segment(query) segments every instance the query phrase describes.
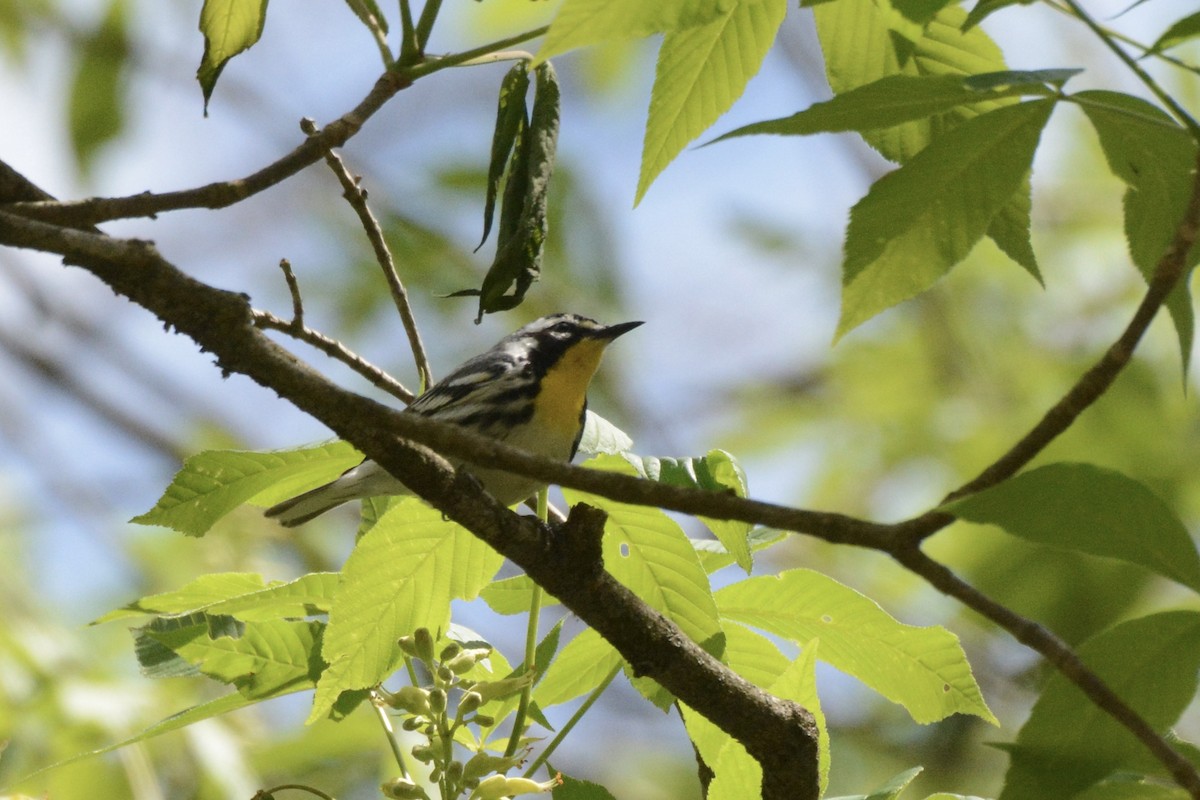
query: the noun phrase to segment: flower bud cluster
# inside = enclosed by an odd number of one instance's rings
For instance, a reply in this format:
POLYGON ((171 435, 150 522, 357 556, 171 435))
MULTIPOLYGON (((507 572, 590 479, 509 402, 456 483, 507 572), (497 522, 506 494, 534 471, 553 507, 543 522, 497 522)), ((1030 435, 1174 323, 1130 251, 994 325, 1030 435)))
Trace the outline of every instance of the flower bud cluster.
MULTIPOLYGON (((441 798, 457 798, 469 791, 471 800, 490 800, 534 792, 548 792, 558 783, 506 777, 503 773, 518 766, 524 755, 508 757, 477 752, 464 762, 458 758, 455 749, 456 735, 463 726, 472 725, 485 729, 495 726, 496 718, 479 711, 492 701, 505 699, 521 692, 533 680, 533 673, 496 680, 477 681, 465 676, 492 653, 490 646, 469 646, 451 640, 439 649, 435 638, 428 629, 421 628, 397 642, 409 663, 418 662, 431 678, 431 686, 406 686, 393 693, 380 687, 376 690, 383 702, 400 713, 402 730, 420 732, 426 740, 412 747, 411 754, 415 759, 431 766, 431 780, 438 782, 441 798)), ((397 777, 383 784, 381 790, 385 796, 397 800, 428 800, 426 790, 406 777, 397 777)), ((474 742, 485 737, 475 736, 474 742)))

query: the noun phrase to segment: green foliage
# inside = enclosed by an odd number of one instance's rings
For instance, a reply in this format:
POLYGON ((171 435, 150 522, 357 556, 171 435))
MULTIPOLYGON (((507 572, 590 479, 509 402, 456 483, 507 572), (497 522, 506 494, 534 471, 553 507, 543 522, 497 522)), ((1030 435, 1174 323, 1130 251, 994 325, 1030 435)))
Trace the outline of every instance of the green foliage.
MULTIPOLYGON (((1140 756, 1142 746, 1131 733, 1086 698, 1080 689, 1057 673, 1049 681, 1013 745, 1008 748, 1012 761, 1001 800, 1035 800, 1068 797, 1089 787, 1140 756)), ((1124 622, 1086 642, 1079 650, 1080 657, 1155 729, 1166 730, 1195 696, 1200 665, 1200 615, 1189 610, 1160 613, 1124 622)))
POLYGON ((125 68, 129 47, 126 30, 127 12, 125 0, 111 0, 106 14, 98 28, 84 39, 79 50, 76 72, 71 87, 69 106, 69 132, 77 161, 85 173, 89 170, 100 148, 120 134, 124 126, 125 68))
POLYGON ((197 75, 203 93, 206 114, 209 101, 219 76, 230 59, 254 45, 261 37, 265 24, 268 0, 205 0, 200 16, 199 27, 205 41, 204 52, 197 75))
POLYGON ((1184 17, 1173 23, 1154 43, 1151 49, 1152 52, 1158 52, 1175 47, 1199 36, 1200 36, 1200 11, 1184 17))
POLYGON ((260 453, 237 451, 207 451, 188 458, 154 507, 130 521, 142 525, 161 525, 191 536, 202 536, 219 520, 235 508, 246 502, 272 503, 323 484, 361 462, 363 456, 343 441, 297 450, 260 453))
POLYGON ((1200 556, 1185 526, 1168 506, 1143 485, 1119 473, 1085 464, 1052 464, 1023 473, 999 485, 948 504, 944 509, 965 520, 998 525, 1013 535, 1038 543, 1129 561, 1200 592, 1200 556))
POLYGON ((955 713, 972 714, 994 724, 999 724, 984 701, 956 637, 942 627, 913 627, 899 623, 870 599, 818 572, 796 569, 773 576, 750 578, 719 590, 715 596, 722 618, 736 621, 801 644, 818 638, 821 642, 819 657, 847 674, 852 675, 883 696, 903 706, 917 723, 931 723, 955 713))

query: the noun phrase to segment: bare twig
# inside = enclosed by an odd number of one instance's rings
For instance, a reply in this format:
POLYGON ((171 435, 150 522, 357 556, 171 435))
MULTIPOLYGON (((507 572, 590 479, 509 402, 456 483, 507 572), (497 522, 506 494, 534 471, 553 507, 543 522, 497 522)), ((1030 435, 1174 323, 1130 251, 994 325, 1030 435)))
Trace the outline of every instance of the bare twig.
MULTIPOLYGON (((332 150, 325 150, 324 159, 343 187, 343 195, 358 216, 381 268, 405 330, 419 375, 422 391, 433 385, 433 376, 408 297, 406 288, 400 278, 380 225, 367 204, 367 192, 361 186, 361 179, 351 175, 340 157, 332 150)), ((312 119, 301 120, 301 128, 308 136, 315 136, 319 133, 312 119)))
POLYGON ((411 403, 416 395, 377 366, 373 365, 337 341, 315 330, 293 321, 286 321, 267 311, 252 310, 253 324, 259 328, 279 331, 306 343, 347 366, 363 377, 374 386, 396 397, 406 404, 411 403))
POLYGON ((283 274, 292 301, 293 311, 292 326, 297 329, 304 330, 304 324, 303 320, 304 314, 303 303, 297 280, 289 260, 285 258, 280 260, 279 266, 283 274))

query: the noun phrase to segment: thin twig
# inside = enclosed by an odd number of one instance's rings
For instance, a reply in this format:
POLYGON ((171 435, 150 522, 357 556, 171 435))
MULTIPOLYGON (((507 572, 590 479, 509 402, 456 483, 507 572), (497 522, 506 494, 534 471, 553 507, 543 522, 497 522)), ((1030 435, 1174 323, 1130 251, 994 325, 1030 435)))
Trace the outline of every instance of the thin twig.
MULTIPOLYGON (((361 186, 360 179, 350 174, 340 156, 330 149, 324 152, 324 159, 343 187, 343 195, 358 216, 381 268, 405 330, 418 372, 422 391, 433 385, 433 376, 408 297, 406 289, 398 274, 392 254, 379 224, 367 203, 367 193, 361 186)), ((301 128, 308 136, 315 136, 319 133, 312 119, 301 120, 301 128)))
POLYGON ((1079 20, 1083 22, 1138 78, 1171 112, 1182 125, 1186 127, 1194 140, 1200 143, 1200 124, 1167 92, 1155 80, 1135 59, 1123 50, 1106 29, 1099 25, 1079 4, 1076 0, 1063 0, 1063 2, 1079 20))
POLYGON ((282 272, 292 300, 293 310, 292 326, 298 329, 304 329, 304 311, 302 298, 296 277, 288 260, 285 258, 280 260, 279 266, 282 272))
POLYGON ((382 390, 408 404, 415 398, 415 394, 382 370, 364 359, 339 342, 313 329, 284 320, 270 312, 259 310, 252 310, 252 320, 254 325, 259 328, 279 331, 308 344, 349 367, 377 388, 382 390))
POLYGON ((358 132, 364 123, 398 92, 411 85, 412 80, 397 70, 389 70, 380 77, 372 89, 356 107, 322 129, 318 135, 310 137, 285 156, 248 176, 180 191, 157 193, 146 192, 118 198, 97 198, 63 202, 48 200, 13 203, 5 206, 5 210, 25 217, 67 225, 93 224, 115 219, 150 217, 165 211, 193 208, 225 208, 283 181, 320 159, 326 150, 341 146, 358 132))
POLYGON ((399 0, 399 8, 402 28, 401 37, 401 45, 399 61, 402 65, 409 66, 418 62, 421 58, 420 49, 418 43, 410 5, 408 0, 399 0))
POLYGON ((512 47, 543 35, 549 30, 549 26, 542 26, 459 53, 438 57, 431 57, 403 71, 412 81, 443 69, 470 64, 479 58, 498 51, 503 51, 512 47))
POLYGON ((440 10, 442 0, 426 0, 415 28, 415 35, 418 52, 423 54, 440 10))
POLYGON ((376 712, 395 760, 403 777, 409 777, 409 773, 401 744, 396 735, 395 730, 381 696, 379 692, 372 690, 370 694, 370 701, 376 712))

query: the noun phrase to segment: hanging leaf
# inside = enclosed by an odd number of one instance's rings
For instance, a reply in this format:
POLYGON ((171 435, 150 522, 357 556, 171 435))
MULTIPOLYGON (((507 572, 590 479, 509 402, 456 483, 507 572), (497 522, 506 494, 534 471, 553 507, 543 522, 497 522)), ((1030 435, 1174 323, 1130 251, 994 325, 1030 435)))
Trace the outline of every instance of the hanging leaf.
POLYGON ((207 117, 208 103, 218 78, 229 60, 253 46, 260 38, 264 29, 268 0, 205 0, 200 17, 199 28, 205 39, 204 53, 197 74, 203 92, 205 113, 207 117))

